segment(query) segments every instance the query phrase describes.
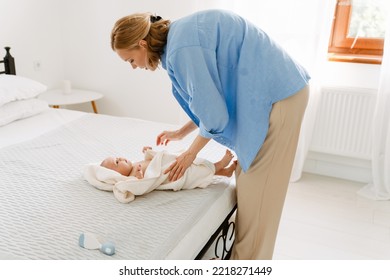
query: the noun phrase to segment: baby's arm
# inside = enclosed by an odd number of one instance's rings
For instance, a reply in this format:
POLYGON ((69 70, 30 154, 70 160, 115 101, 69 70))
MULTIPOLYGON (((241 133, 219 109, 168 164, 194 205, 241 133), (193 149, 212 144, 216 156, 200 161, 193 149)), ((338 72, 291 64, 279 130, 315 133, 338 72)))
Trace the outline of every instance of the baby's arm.
POLYGON ((142 150, 143 154, 144 153, 149 150, 152 150, 152 147, 148 146, 144 146, 142 150))
POLYGON ((144 178, 144 174, 143 173, 141 164, 138 164, 136 168, 136 171, 134 176, 138 179, 142 179, 144 178))
POLYGON ((142 152, 144 153, 145 157, 144 159, 147 161, 149 161, 153 159, 155 152, 149 152, 148 154, 148 151, 152 151, 152 147, 148 146, 144 146, 142 152))

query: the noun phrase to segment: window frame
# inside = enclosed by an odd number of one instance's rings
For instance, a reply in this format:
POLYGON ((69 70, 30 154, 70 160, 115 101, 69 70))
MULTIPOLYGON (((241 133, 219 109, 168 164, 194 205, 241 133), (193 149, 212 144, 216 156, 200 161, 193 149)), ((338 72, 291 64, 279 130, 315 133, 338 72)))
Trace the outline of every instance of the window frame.
POLYGON ((354 42, 355 38, 348 37, 348 31, 352 8, 352 2, 348 0, 337 0, 336 4, 328 50, 328 60, 333 61, 352 62, 374 64, 381 64, 383 53, 384 39, 378 38, 358 38, 355 43, 354 42), (350 47, 354 44, 353 48, 350 47))

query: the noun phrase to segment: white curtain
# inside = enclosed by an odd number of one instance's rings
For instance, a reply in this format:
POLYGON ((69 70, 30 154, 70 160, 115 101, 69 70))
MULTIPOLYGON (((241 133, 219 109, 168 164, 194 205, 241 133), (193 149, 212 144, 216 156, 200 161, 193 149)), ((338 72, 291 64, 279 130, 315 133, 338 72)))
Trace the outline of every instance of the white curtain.
POLYGON ((390 18, 388 15, 384 48, 384 53, 382 62, 378 94, 374 116, 372 134, 372 170, 373 182, 372 182, 357 192, 361 195, 371 199, 380 200, 390 200, 390 18))
POLYGON ((293 168, 290 179, 291 182, 297 182, 301 177, 304 165, 311 141, 314 128, 318 102, 319 102, 322 84, 322 70, 324 65, 327 61, 327 50, 336 0, 327 1, 323 1, 312 1, 313 9, 308 11, 306 9, 305 12, 309 12, 315 14, 315 21, 307 24, 314 24, 314 29, 312 29, 312 33, 307 37, 308 41, 300 43, 307 44, 312 48, 312 52, 301 53, 309 60, 303 65, 307 67, 312 78, 310 82, 310 97, 303 121, 293 168))

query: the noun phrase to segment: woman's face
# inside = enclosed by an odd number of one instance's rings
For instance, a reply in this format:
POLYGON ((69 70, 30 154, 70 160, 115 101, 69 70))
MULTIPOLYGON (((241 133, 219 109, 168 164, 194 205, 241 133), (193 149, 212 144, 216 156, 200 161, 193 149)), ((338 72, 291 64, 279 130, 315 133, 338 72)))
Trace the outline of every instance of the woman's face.
POLYGON ((142 40, 141 40, 138 48, 128 49, 117 49, 116 52, 121 59, 126 62, 130 63, 133 69, 139 68, 147 70, 155 70, 148 67, 148 59, 146 45, 146 41, 142 40))

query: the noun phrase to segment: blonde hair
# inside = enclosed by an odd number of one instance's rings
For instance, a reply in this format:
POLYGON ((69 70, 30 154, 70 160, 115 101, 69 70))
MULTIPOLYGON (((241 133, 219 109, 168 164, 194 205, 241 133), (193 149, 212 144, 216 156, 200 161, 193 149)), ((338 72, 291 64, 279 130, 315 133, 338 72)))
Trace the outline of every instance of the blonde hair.
POLYGON ((150 13, 137 13, 120 18, 115 24, 111 33, 111 48, 115 51, 119 49, 123 49, 130 50, 139 48, 139 41, 144 39, 147 43, 147 51, 149 67, 153 69, 156 69, 160 61, 160 59, 167 41, 167 37, 169 29, 170 20, 165 20, 154 16, 150 13))

